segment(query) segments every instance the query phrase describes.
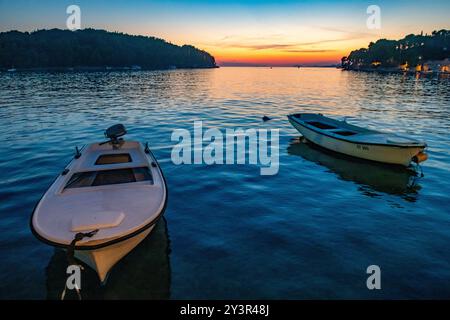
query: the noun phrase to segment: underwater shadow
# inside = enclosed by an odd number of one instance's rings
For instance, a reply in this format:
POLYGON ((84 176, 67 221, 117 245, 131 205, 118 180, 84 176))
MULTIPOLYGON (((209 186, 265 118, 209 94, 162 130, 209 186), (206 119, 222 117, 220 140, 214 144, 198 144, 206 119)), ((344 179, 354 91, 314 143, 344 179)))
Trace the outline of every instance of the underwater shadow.
POLYGON ((415 173, 404 167, 374 162, 349 156, 331 151, 301 139, 291 141, 287 149, 288 154, 301 157, 306 160, 316 163, 326 168, 331 172, 337 174, 340 179, 347 181, 351 181, 359 185, 359 191, 363 194, 370 197, 377 197, 381 193, 399 196, 405 200, 414 203, 417 199, 418 192, 421 188, 418 182, 419 179, 415 173))
MULTIPOLYGON (((157 223, 148 237, 143 240, 140 244, 112 268, 106 284, 102 286, 95 271, 83 264, 84 269, 81 274, 81 295, 83 300, 98 299, 170 299, 171 272, 169 256, 170 252, 170 243, 166 221, 163 217, 157 223)), ((64 250, 56 248, 54 253, 46 269, 47 299, 59 300, 66 283, 67 276, 66 272, 67 264, 66 254, 64 250)), ((78 299, 76 292, 67 290, 65 299, 78 299)))

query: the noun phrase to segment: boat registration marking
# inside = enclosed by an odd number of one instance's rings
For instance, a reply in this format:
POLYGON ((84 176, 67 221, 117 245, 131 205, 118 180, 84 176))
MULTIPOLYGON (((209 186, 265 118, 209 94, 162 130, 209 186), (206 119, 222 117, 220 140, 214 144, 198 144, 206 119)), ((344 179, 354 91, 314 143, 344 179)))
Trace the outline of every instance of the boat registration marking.
POLYGON ((365 150, 367 150, 365 151, 369 150, 369 147, 364 145, 359 145, 359 143, 356 147, 358 148, 356 149, 365 150))

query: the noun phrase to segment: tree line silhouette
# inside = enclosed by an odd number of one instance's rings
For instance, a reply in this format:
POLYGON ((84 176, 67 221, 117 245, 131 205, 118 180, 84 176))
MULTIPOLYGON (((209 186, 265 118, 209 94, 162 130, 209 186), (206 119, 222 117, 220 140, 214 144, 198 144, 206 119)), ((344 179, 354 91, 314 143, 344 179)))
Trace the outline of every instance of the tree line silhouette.
POLYGON ((433 31, 431 35, 417 35, 411 34, 399 40, 393 40, 381 39, 375 42, 371 42, 367 48, 362 48, 358 50, 352 51, 348 57, 343 57, 341 61, 344 68, 349 69, 353 69, 369 67, 396 67, 406 64, 410 66, 416 66, 422 64, 427 61, 436 60, 442 60, 450 58, 450 30, 443 30, 437 31, 433 31))
POLYGON ((74 31, 55 29, 30 32, 9 31, 0 33, 0 68, 56 68, 91 67, 122 67, 139 66, 144 69, 187 68, 207 68, 216 66, 214 57, 209 54, 190 45, 179 46, 154 37, 138 36, 115 32, 108 32, 104 30, 86 29, 74 31))

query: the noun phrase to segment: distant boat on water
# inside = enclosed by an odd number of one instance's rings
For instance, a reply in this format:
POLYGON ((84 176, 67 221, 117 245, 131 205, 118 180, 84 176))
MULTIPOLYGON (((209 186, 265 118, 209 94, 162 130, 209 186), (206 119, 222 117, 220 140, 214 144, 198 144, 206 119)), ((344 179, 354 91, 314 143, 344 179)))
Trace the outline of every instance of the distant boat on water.
POLYGON ((7 72, 16 72, 17 70, 17 69, 13 67, 9 69, 7 69, 7 72))
POLYGON ((308 140, 324 148, 351 156, 379 162, 407 166, 412 162, 419 163, 425 161, 428 157, 424 150, 428 145, 424 142, 407 137, 368 129, 349 124, 345 121, 340 121, 326 117, 321 114, 302 113, 288 115, 288 118, 291 124, 308 140))

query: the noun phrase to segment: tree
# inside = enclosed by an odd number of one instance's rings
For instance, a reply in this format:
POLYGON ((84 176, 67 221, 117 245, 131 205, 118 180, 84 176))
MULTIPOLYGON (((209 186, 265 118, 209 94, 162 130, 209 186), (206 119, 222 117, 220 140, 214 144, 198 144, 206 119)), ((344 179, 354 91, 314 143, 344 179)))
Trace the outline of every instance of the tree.
POLYGON ((103 67, 107 66, 120 67, 138 65, 146 69, 159 69, 174 66, 179 68, 206 67, 216 67, 215 60, 209 53, 188 45, 178 46, 154 37, 136 36, 115 32, 109 32, 102 30, 87 29, 75 31, 52 29, 50 30, 39 30, 31 33, 14 31, 0 33, 0 68, 9 68, 13 65, 18 68, 81 67, 103 67))

